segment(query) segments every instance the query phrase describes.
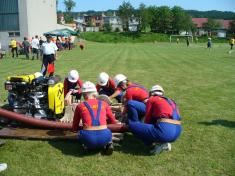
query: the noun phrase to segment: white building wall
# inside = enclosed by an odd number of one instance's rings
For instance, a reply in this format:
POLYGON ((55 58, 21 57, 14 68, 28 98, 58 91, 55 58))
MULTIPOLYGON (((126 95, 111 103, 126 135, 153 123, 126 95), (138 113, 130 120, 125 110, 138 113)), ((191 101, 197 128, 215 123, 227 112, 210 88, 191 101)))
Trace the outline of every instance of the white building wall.
POLYGON ((36 35, 42 36, 44 34, 43 33, 57 29, 57 21, 56 4, 56 0, 18 0, 19 16, 19 23, 20 31, 8 31, 0 32, 0 41, 2 45, 2 49, 7 50, 11 38, 15 38, 18 41, 22 42, 24 37, 28 37, 30 38, 35 36, 36 35), (18 37, 9 37, 9 32, 20 32, 20 36, 18 37))
MULTIPOLYGON (((27 9, 28 32, 28 37, 32 37, 36 35, 42 36, 41 35, 44 33, 49 31, 54 30, 57 28, 57 23, 56 4, 56 0, 24 0, 22 1, 26 1, 27 9)), ((20 13, 23 13, 21 10, 20 13)), ((22 21, 19 22, 22 23, 22 21)), ((23 0, 18 0, 21 1, 23 0)))

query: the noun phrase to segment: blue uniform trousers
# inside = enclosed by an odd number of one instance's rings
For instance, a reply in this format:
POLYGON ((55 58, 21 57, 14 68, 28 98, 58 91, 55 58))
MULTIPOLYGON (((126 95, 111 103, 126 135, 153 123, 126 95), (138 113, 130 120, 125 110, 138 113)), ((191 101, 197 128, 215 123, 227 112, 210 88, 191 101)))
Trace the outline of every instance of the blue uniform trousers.
POLYGON ((168 142, 172 142, 174 141, 180 136, 182 128, 181 125, 172 124, 164 122, 162 122, 154 124, 147 124, 140 122, 135 122, 129 121, 129 128, 131 132, 139 138, 147 145, 149 145, 153 143, 154 142, 164 142, 162 143, 168 142))
POLYGON ((112 134, 110 130, 109 129, 105 129, 103 130, 93 130, 95 131, 87 130, 81 130, 79 136, 78 134, 78 138, 81 142, 83 144, 90 149, 101 148, 102 148, 112 141, 112 134))
POLYGON ((127 108, 128 120, 134 122, 140 121, 141 117, 143 117, 145 115, 146 111, 146 105, 142 102, 137 101, 133 100, 129 100, 127 103, 127 108))

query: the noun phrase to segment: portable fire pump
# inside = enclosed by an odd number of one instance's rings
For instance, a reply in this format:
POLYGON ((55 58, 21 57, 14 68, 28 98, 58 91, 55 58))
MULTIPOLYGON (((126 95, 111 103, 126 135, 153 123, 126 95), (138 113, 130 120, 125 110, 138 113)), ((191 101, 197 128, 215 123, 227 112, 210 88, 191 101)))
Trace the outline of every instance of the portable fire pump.
POLYGON ((41 73, 37 72, 38 73, 28 75, 12 76, 7 77, 5 84, 5 88, 8 92, 8 102, 11 109, 14 112, 31 116, 35 118, 42 119, 48 119, 52 120, 57 118, 61 118, 64 114, 64 90, 63 83, 59 82, 58 77, 54 77, 44 78, 41 73))

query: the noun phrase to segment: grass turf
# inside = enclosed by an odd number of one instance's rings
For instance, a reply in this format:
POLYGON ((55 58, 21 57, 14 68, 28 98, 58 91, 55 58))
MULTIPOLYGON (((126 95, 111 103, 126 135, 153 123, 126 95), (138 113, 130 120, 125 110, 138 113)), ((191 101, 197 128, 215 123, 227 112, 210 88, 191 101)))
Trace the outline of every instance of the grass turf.
MULTIPOLYGON (((188 48, 183 44, 160 43, 156 44, 147 43, 143 44, 109 44, 87 43, 86 49, 82 51, 77 48, 72 51, 59 52, 59 58, 56 62, 56 73, 65 76, 70 69, 77 69, 82 80, 89 80, 95 82, 99 72, 104 71, 113 76, 118 73, 122 73, 128 76, 130 80, 142 84, 148 88, 157 83, 163 86, 167 96, 172 98, 178 103, 183 119, 183 132, 181 136, 172 146, 172 151, 163 153, 158 156, 149 156, 148 150, 142 143, 130 134, 126 134, 124 142, 120 145, 116 144, 114 154, 110 156, 102 156, 96 153, 88 154, 82 153, 81 147, 78 143, 63 141, 38 141, 16 140, 6 140, 6 145, 0 148, 0 162, 7 162, 9 169, 0 175, 115 175, 228 175, 235 175, 235 112, 234 108, 235 96, 235 52, 228 54, 229 46, 224 44, 215 44, 211 50, 207 50, 203 44, 192 45, 188 48)), ((3 85, 6 76, 40 71, 40 60, 25 60, 23 56, 18 59, 13 59, 9 57, 0 61, 0 84, 3 85)), ((7 95, 2 86, 0 93, 1 101, 5 100, 7 95)))

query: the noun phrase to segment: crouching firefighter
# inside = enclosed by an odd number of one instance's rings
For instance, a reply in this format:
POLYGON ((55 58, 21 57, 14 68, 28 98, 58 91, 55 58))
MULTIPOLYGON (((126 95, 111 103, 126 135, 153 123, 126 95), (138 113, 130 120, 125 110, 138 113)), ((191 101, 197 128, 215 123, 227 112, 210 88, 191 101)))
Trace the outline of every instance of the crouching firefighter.
POLYGON ((115 98, 119 103, 121 102, 122 94, 119 93, 121 92, 116 93, 116 86, 114 80, 111 78, 110 78, 108 74, 104 72, 103 72, 99 74, 98 78, 98 82, 96 86, 98 92, 101 96, 103 94, 109 96, 110 100, 111 99, 115 98))
POLYGON ((76 101, 80 101, 81 100, 82 92, 82 83, 83 85, 81 78, 80 80, 79 74, 77 70, 71 70, 68 74, 64 81, 64 88, 65 104, 67 105, 71 105, 73 103, 72 100, 73 96, 75 97, 76 101))
POLYGON ((140 118, 143 118, 146 112, 146 107, 145 103, 147 102, 149 95, 148 90, 142 86, 137 84, 135 84, 129 81, 126 76, 122 75, 123 74, 119 74, 114 77, 114 80, 117 86, 117 89, 120 89, 121 91, 125 91, 125 96, 124 94, 123 99, 125 106, 124 111, 123 113, 127 112, 128 120, 134 121, 138 121, 142 119, 140 118))
POLYGON ((110 123, 115 124, 119 122, 115 119, 115 118, 109 106, 106 102, 100 100, 96 100, 97 92, 96 88, 94 84, 88 81, 83 84, 82 89, 82 93, 85 101, 77 106, 75 112, 73 122, 73 128, 72 126, 73 131, 77 132, 79 128, 79 123, 81 119, 82 121, 83 130, 78 131, 78 138, 81 142, 83 145, 84 149, 103 149, 106 154, 112 154, 113 150, 112 139, 112 135, 111 131, 107 128, 107 123, 106 119, 108 119, 110 123))
POLYGON ((164 91, 162 87, 158 85, 152 87, 150 93, 150 97, 147 103, 146 108, 146 113, 144 123, 138 122, 129 122, 129 128, 131 132, 139 138, 146 144, 152 147, 150 151, 151 154, 158 154, 164 150, 171 151, 171 146, 170 142, 174 142, 180 135, 182 129, 181 124, 181 118, 175 102, 172 100, 163 96, 164 95, 164 91))

